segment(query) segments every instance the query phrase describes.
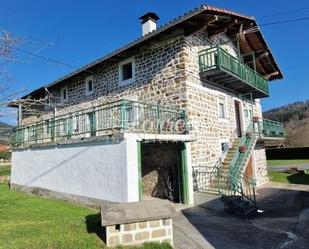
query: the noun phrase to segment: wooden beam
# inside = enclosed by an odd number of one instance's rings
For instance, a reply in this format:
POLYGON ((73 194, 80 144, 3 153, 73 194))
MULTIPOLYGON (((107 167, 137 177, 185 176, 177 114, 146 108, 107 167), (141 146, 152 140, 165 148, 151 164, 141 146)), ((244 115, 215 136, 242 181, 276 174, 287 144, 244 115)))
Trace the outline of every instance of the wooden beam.
POLYGON ((274 72, 264 76, 267 80, 273 76, 275 76, 279 74, 279 71, 276 71, 274 72))

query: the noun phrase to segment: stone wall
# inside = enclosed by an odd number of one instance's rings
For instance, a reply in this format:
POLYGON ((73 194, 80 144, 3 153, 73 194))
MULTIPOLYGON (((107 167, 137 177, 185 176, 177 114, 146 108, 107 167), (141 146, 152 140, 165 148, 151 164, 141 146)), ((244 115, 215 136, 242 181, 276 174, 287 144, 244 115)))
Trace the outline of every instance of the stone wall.
MULTIPOLYGON (((251 110, 251 101, 243 99, 236 93, 231 90, 215 85, 210 82, 201 80, 199 75, 198 52, 222 42, 229 41, 228 37, 224 35, 219 35, 215 36, 210 39, 204 31, 190 36, 186 37, 185 41, 186 61, 185 67, 187 80, 186 85, 187 107, 188 121, 192 129, 191 133, 195 140, 191 143, 192 163, 193 166, 214 166, 221 154, 221 141, 228 141, 235 132, 236 126, 236 122, 234 100, 239 101, 242 109, 241 113, 243 122, 242 125, 242 131, 248 127, 251 117, 245 117, 244 110, 251 110), (226 105, 226 118, 222 119, 219 116, 218 103, 219 99, 223 100, 226 105)), ((259 101, 257 100, 253 103, 254 115, 261 116, 259 101)), ((235 55, 236 51, 234 46, 231 42, 224 45, 226 50, 235 55)))
MULTIPOLYGON (((184 107, 184 101, 183 96, 185 92, 184 79, 184 70, 183 35, 177 35, 167 40, 155 43, 144 48, 135 57, 135 81, 131 84, 123 86, 119 86, 118 77, 118 62, 112 63, 104 63, 97 66, 91 70, 94 77, 93 88, 93 94, 87 96, 85 81, 86 75, 72 77, 63 83, 68 87, 68 99, 62 104, 64 108, 58 108, 57 115, 65 114, 69 112, 77 111, 113 101, 115 101, 121 98, 129 97, 142 102, 158 104, 171 107, 184 107)), ((51 117, 51 112, 43 116, 32 116, 23 119, 23 124, 27 124, 47 118, 51 117)), ((61 86, 50 90, 55 97, 60 101, 60 96, 61 86)))
POLYGON ((260 145, 257 144, 254 150, 254 158, 255 174, 255 178, 257 182, 257 185, 260 185, 269 181, 269 179, 267 171, 267 165, 265 149, 260 145))
MULTIPOLYGON (((173 188, 178 190, 178 183, 177 178, 179 169, 178 160, 179 149, 177 143, 156 143, 154 144, 151 143, 147 144, 142 144, 142 166, 142 175, 143 189, 144 195, 147 199, 147 196, 162 198, 167 199, 167 177, 172 171, 176 186, 173 188)), ((174 194, 178 197, 178 192, 174 194)))
POLYGON ((106 226, 106 245, 109 247, 114 247, 120 245, 126 246, 127 245, 139 245, 145 242, 157 242, 161 243, 166 242, 173 246, 173 234, 172 217, 167 219, 160 219, 149 221, 145 221, 133 223, 116 225, 106 226))

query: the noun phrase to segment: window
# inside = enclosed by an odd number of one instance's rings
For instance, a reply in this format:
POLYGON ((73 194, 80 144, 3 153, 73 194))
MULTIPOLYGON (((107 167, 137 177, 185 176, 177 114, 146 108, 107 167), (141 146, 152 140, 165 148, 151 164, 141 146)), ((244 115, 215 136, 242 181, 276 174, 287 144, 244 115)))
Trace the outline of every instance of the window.
POLYGON ((126 60, 119 63, 119 84, 123 86, 131 83, 135 80, 135 69, 134 58, 130 58, 126 60))
POLYGON ((221 145, 221 151, 222 153, 226 153, 229 149, 229 144, 226 142, 222 142, 221 145))
POLYGON ((47 137, 50 133, 50 124, 49 120, 46 120, 46 131, 47 137))
POLYGON ((132 62, 129 62, 125 64, 122 67, 122 81, 124 81, 132 78, 132 62))
POLYGON ((86 80, 86 93, 87 95, 91 95, 93 92, 93 76, 87 76, 85 82, 86 80))
POLYGON ((65 87, 66 88, 62 88, 61 91, 61 99, 62 101, 66 101, 68 99, 67 92, 67 88, 65 87))
POLYGON ((73 133, 79 133, 79 116, 78 115, 74 115, 73 118, 73 133))
POLYGON ((248 110, 249 109, 245 109, 244 112, 245 117, 248 118, 249 117, 248 110))
POLYGON ((228 118, 226 116, 226 105, 225 98, 220 96, 219 99, 218 103, 219 113, 219 117, 220 119, 224 119, 228 118))
POLYGON ((88 133, 89 131, 90 133, 90 135, 93 136, 95 135, 96 127, 95 117, 95 113, 93 112, 91 112, 86 114, 87 115, 86 124, 87 128, 86 128, 88 133))

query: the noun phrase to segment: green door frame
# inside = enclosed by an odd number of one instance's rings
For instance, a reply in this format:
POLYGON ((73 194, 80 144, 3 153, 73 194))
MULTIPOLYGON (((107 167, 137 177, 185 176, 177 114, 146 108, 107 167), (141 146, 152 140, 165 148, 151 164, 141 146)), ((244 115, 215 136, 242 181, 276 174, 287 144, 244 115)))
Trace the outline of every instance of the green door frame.
MULTIPOLYGON (((179 175, 180 181, 180 202, 184 204, 189 204, 189 183, 188 174, 187 153, 186 146, 185 142, 180 144, 179 155, 179 167, 180 177, 179 175)), ((138 178, 138 185, 139 197, 139 201, 143 201, 143 195, 142 174, 142 160, 141 162, 142 156, 142 142, 138 140, 137 145, 137 156, 138 178)))
POLYGON ((137 143, 137 158, 138 174, 138 187, 139 197, 139 201, 142 201, 143 199, 143 193, 142 176, 142 161, 141 163, 142 155, 142 143, 143 142, 139 141, 137 143))

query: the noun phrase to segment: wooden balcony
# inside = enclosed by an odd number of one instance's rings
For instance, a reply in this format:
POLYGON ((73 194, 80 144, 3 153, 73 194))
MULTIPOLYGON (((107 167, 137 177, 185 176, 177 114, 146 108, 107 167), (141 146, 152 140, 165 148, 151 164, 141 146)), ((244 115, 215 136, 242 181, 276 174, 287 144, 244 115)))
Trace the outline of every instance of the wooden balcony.
POLYGON ((199 61, 200 75, 202 79, 208 80, 219 85, 233 90, 241 94, 245 94, 252 93, 253 98, 269 97, 268 81, 265 79, 257 72, 242 62, 241 62, 239 58, 235 57, 229 53, 219 46, 216 46, 199 52, 199 61))

